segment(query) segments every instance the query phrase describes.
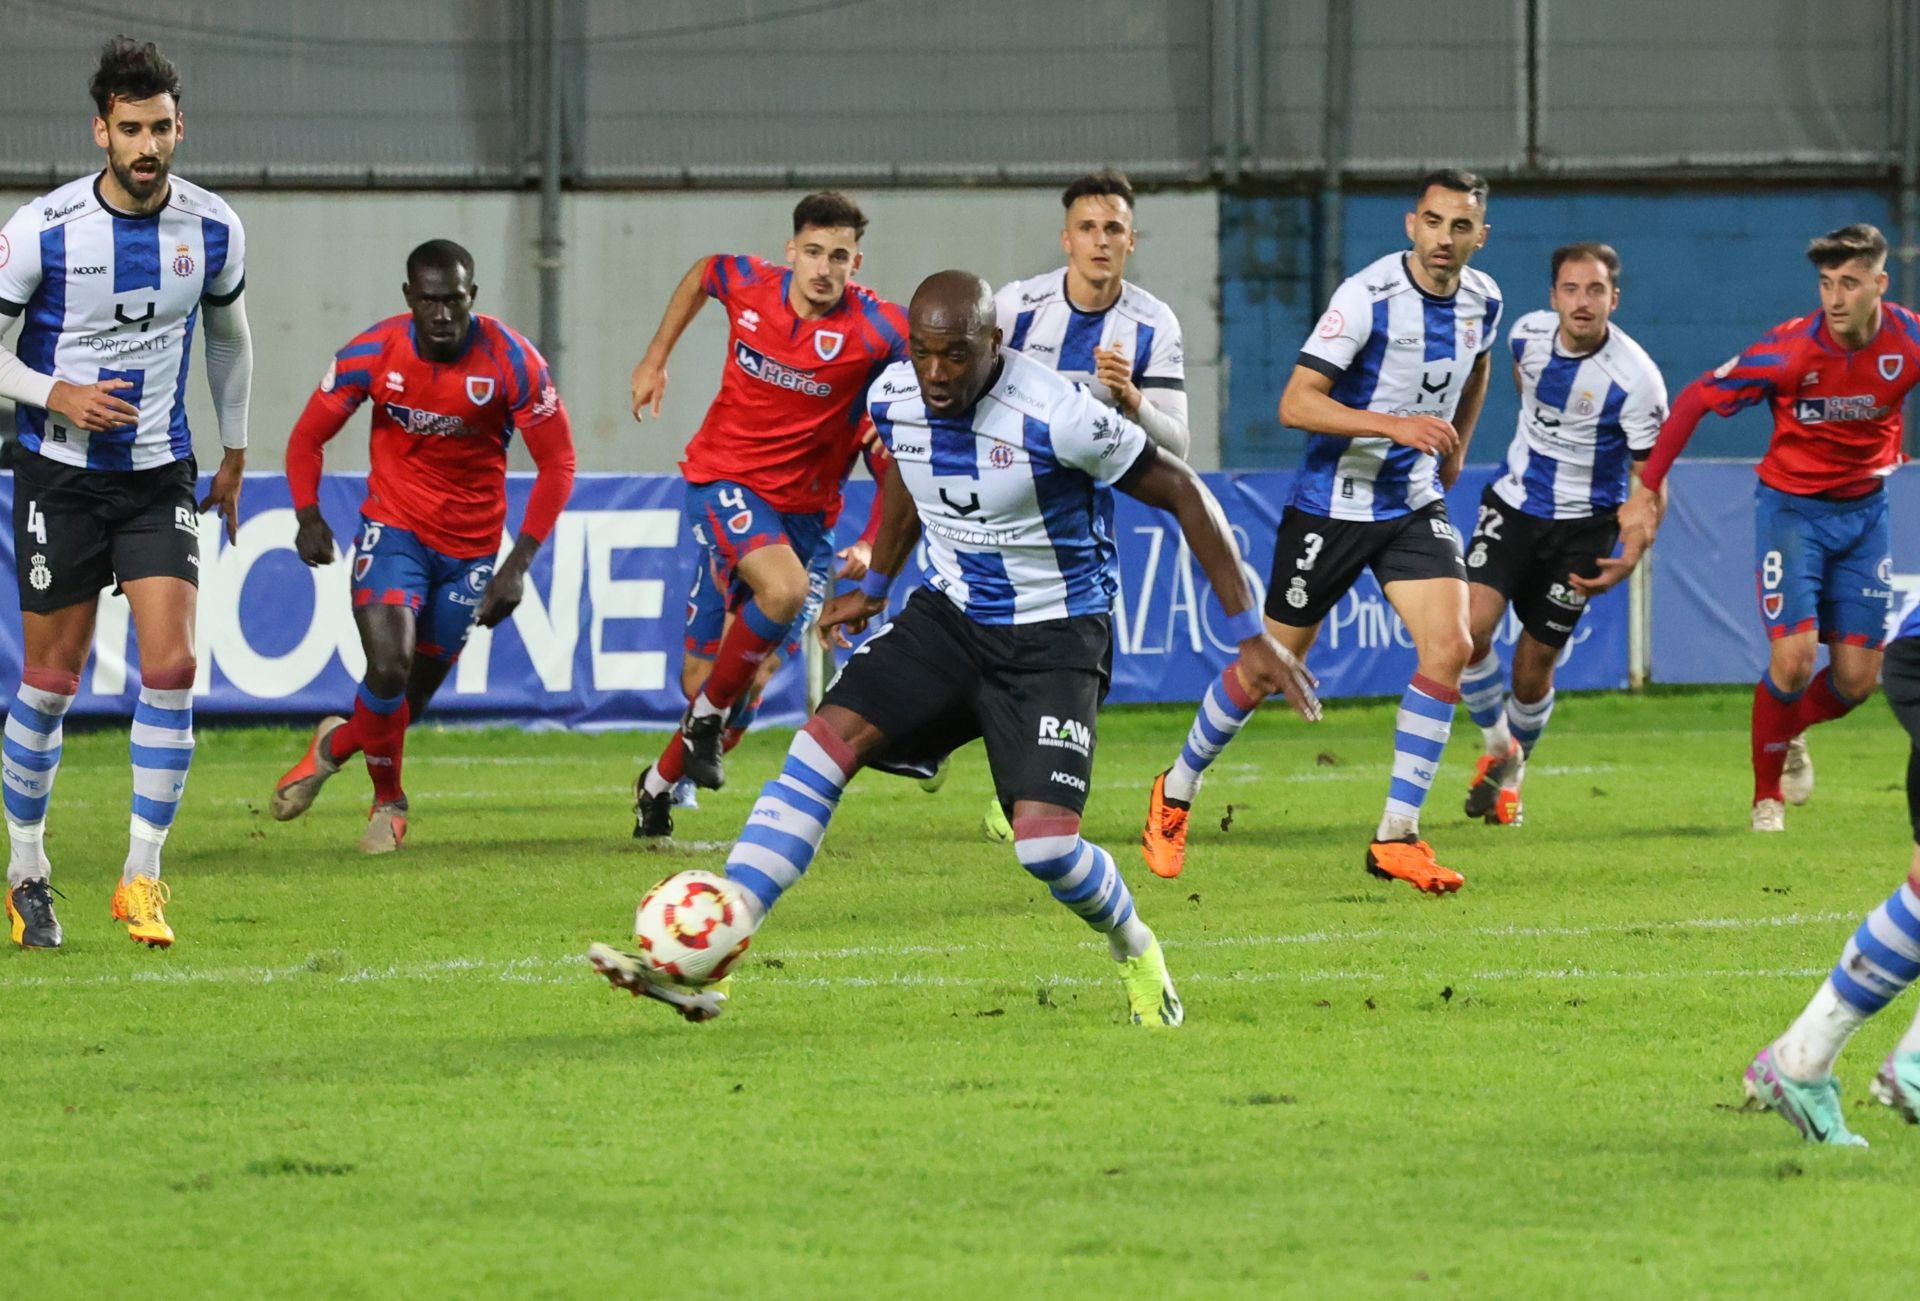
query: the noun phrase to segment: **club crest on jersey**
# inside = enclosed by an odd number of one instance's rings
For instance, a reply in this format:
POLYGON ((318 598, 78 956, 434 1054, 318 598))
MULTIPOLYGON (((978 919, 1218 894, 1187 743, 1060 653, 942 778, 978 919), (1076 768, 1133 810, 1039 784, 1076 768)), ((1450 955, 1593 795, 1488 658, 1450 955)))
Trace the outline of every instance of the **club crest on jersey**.
POLYGON ((988 458, 991 466, 1002 469, 1010 467, 1014 463, 1015 455, 1013 450, 1009 445, 1002 443, 995 443, 991 449, 988 458))
POLYGON ((1904 361, 1904 354, 1881 354, 1877 360, 1879 374, 1885 381, 1894 382, 1902 373, 1904 361))
POLYGON ((1478 337, 1476 324, 1470 322, 1464 327, 1463 336, 1464 346, 1470 351, 1477 348, 1478 337))
POLYGON ((833 361, 839 354, 846 339, 843 332, 820 330, 813 335, 813 345, 817 356, 823 361, 833 361))
POLYGON ((182 244, 176 246, 176 255, 172 263, 172 269, 176 277, 183 278, 190 276, 194 272, 195 264, 188 245, 182 244))
POLYGON ((1779 618, 1784 607, 1784 596, 1781 592, 1765 593, 1762 598, 1763 613, 1768 620, 1775 620, 1779 618))
POLYGON ((353 569, 353 578, 356 583, 364 581, 371 567, 374 557, 370 552, 362 552, 355 557, 353 569))
POLYGON ((1575 408, 1576 414, 1584 417, 1592 414, 1594 410, 1593 396, 1590 391, 1583 391, 1580 396, 1575 408))
POLYGON ((495 394, 495 379, 490 376, 468 376, 465 380, 466 392, 471 402, 477 406, 486 404, 495 394))
POLYGON ((727 527, 733 534, 744 534, 753 522, 753 515, 751 511, 743 510, 730 517, 727 521, 727 527))

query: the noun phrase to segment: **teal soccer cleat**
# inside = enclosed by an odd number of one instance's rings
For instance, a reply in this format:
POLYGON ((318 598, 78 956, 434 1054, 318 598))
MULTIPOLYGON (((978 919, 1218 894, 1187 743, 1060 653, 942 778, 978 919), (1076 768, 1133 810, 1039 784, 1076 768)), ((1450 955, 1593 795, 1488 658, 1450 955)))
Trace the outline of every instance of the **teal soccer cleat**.
POLYGON ((1888 1056, 1869 1089, 1876 1100, 1893 1109, 1911 1124, 1920 1124, 1920 1052, 1895 1053, 1888 1056))
POLYGON ((1851 1132, 1845 1125, 1838 1081, 1832 1077, 1813 1083, 1797 1082, 1784 1075, 1774 1064, 1771 1045, 1757 1053, 1744 1075, 1744 1084, 1749 1097, 1777 1112, 1797 1128, 1806 1140, 1830 1145, 1868 1147, 1867 1140, 1851 1132))

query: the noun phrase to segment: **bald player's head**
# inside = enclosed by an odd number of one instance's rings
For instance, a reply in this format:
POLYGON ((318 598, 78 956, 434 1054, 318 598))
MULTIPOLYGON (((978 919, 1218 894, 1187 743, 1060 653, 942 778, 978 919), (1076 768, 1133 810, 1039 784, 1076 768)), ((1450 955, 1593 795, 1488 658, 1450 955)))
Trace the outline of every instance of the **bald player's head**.
POLYGON ((909 351, 925 404, 931 414, 953 414, 971 407, 992 381, 1001 336, 997 328, 991 285, 975 274, 951 269, 927 278, 916 290, 909 304, 909 351))

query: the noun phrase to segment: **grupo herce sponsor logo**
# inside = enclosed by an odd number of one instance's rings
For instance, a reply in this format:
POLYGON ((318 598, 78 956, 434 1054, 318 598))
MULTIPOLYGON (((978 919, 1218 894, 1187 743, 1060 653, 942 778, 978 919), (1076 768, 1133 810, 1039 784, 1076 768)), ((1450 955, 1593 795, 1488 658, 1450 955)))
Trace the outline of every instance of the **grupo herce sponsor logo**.
POLYGON ((734 354, 735 364, 752 378, 785 390, 799 392, 811 397, 826 397, 832 394, 831 386, 817 379, 813 372, 801 371, 773 360, 737 339, 734 354))

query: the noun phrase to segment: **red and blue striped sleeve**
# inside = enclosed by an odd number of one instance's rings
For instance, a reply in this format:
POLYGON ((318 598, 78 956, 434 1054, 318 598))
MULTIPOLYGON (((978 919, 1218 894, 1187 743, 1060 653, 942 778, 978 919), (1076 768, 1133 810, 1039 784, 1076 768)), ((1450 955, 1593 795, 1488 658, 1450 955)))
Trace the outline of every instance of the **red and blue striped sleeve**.
POLYGON ((336 353, 319 386, 318 393, 335 409, 351 414, 370 393, 373 375, 381 368, 381 359, 391 339, 392 322, 381 322, 357 335, 336 353))
MULTIPOLYGON (((1794 383, 1791 376, 1800 337, 1807 331, 1809 318, 1802 318, 1777 327, 1762 339, 1697 381, 1700 398, 1708 410, 1726 416, 1770 399, 1780 391, 1794 392, 1794 383)), ((1817 328, 1819 319, 1811 318, 1811 326, 1817 328)))
POLYGON ((716 254, 709 258, 701 282, 702 290, 709 296, 725 302, 743 288, 759 282, 771 265, 752 255, 716 254))

